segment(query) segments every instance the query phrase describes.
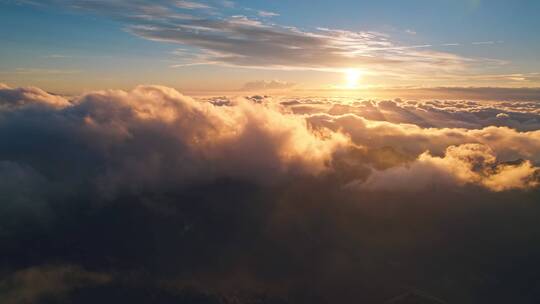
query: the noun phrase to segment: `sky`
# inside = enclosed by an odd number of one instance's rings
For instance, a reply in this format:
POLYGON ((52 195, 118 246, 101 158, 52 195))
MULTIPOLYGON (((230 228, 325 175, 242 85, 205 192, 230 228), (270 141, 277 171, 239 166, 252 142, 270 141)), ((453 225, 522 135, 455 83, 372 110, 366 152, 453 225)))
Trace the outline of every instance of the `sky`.
POLYGON ((392 87, 536 87, 540 85, 540 41, 535 29, 540 27, 537 15, 540 8, 538 1, 470 0, 414 0, 404 3, 396 1, 198 1, 65 1, 59 0, 29 1, 1 0, 0 5, 0 80, 11 85, 34 85, 60 93, 76 93, 93 89, 114 88, 126 89, 142 83, 167 85, 188 93, 216 93, 252 90, 289 90, 313 92, 371 90, 392 87))

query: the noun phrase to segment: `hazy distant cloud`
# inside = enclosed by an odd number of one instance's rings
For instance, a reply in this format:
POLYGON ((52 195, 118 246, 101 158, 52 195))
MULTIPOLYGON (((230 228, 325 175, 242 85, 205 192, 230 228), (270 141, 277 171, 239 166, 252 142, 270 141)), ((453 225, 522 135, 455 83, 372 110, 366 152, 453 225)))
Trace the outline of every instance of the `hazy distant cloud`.
POLYGON ((270 80, 272 81, 255 81, 246 83, 242 88, 242 90, 248 91, 267 90, 279 90, 290 89, 297 85, 296 84, 296 83, 287 82, 275 80, 270 80))
MULTIPOLYGON (((437 88, 427 88, 417 89, 421 92, 424 92, 427 96, 437 94, 445 95, 447 99, 453 97, 459 98, 463 98, 487 100, 493 100, 532 101, 540 100, 540 88, 536 87, 524 88, 487 87, 486 87, 441 87, 437 88)), ((513 74, 511 75, 504 75, 492 76, 491 78, 514 80, 518 78, 523 80, 536 81, 540 80, 540 75, 536 74, 524 75, 526 74, 513 74)), ((482 76, 488 78, 491 76, 482 76)))
MULTIPOLYGON (((397 87, 369 88, 369 93, 379 96, 394 98, 398 97, 412 99, 455 99, 453 100, 466 99, 488 101, 535 101, 540 100, 540 87, 498 87, 494 86, 488 87, 467 87, 455 86, 453 87, 397 87)), ((500 82, 517 84, 524 83, 533 83, 540 80, 539 74, 533 73, 531 74, 490 75, 486 75, 479 77, 472 77, 467 80, 474 81, 480 81, 480 79, 486 79, 486 83, 492 82, 500 82)))

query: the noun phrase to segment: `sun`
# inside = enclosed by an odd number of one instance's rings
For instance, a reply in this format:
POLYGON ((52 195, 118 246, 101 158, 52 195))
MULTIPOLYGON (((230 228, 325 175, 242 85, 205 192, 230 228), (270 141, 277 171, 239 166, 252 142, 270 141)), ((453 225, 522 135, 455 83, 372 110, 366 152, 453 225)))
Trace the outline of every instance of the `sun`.
POLYGON ((351 68, 346 70, 345 69, 346 86, 347 88, 352 89, 356 88, 358 87, 362 72, 357 69, 351 68))

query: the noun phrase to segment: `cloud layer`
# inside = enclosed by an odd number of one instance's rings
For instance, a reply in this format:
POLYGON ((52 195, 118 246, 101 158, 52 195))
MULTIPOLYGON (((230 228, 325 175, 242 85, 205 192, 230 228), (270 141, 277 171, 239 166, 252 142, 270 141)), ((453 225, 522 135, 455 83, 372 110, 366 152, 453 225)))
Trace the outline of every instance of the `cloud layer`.
POLYGON ((0 85, 0 220, 0 239, 4 246, 0 258, 0 298, 9 303, 84 303, 88 302, 177 303, 342 303, 351 299, 378 304, 412 290, 454 302, 473 303, 480 301, 534 303, 538 295, 528 284, 536 274, 536 254, 540 253, 538 228, 540 165, 540 136, 537 105, 533 102, 412 101, 408 100, 380 101, 327 98, 279 98, 266 97, 194 99, 163 86, 139 86, 130 91, 104 90, 69 97, 53 95, 37 88, 16 88, 0 85))

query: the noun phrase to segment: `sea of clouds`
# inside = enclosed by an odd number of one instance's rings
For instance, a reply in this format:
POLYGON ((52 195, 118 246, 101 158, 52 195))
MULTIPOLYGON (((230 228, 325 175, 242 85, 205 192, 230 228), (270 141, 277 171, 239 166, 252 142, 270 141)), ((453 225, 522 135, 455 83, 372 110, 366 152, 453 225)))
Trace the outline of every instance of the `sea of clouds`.
POLYGON ((539 101, 371 100, 348 98, 275 98, 270 96, 190 98, 169 87, 139 86, 130 91, 110 90, 90 92, 77 96, 58 96, 37 88, 13 88, 0 83, 0 302, 5 303, 348 303, 381 303, 410 291, 454 303, 535 303, 540 297, 540 278, 537 270, 540 251, 540 105, 539 101))

